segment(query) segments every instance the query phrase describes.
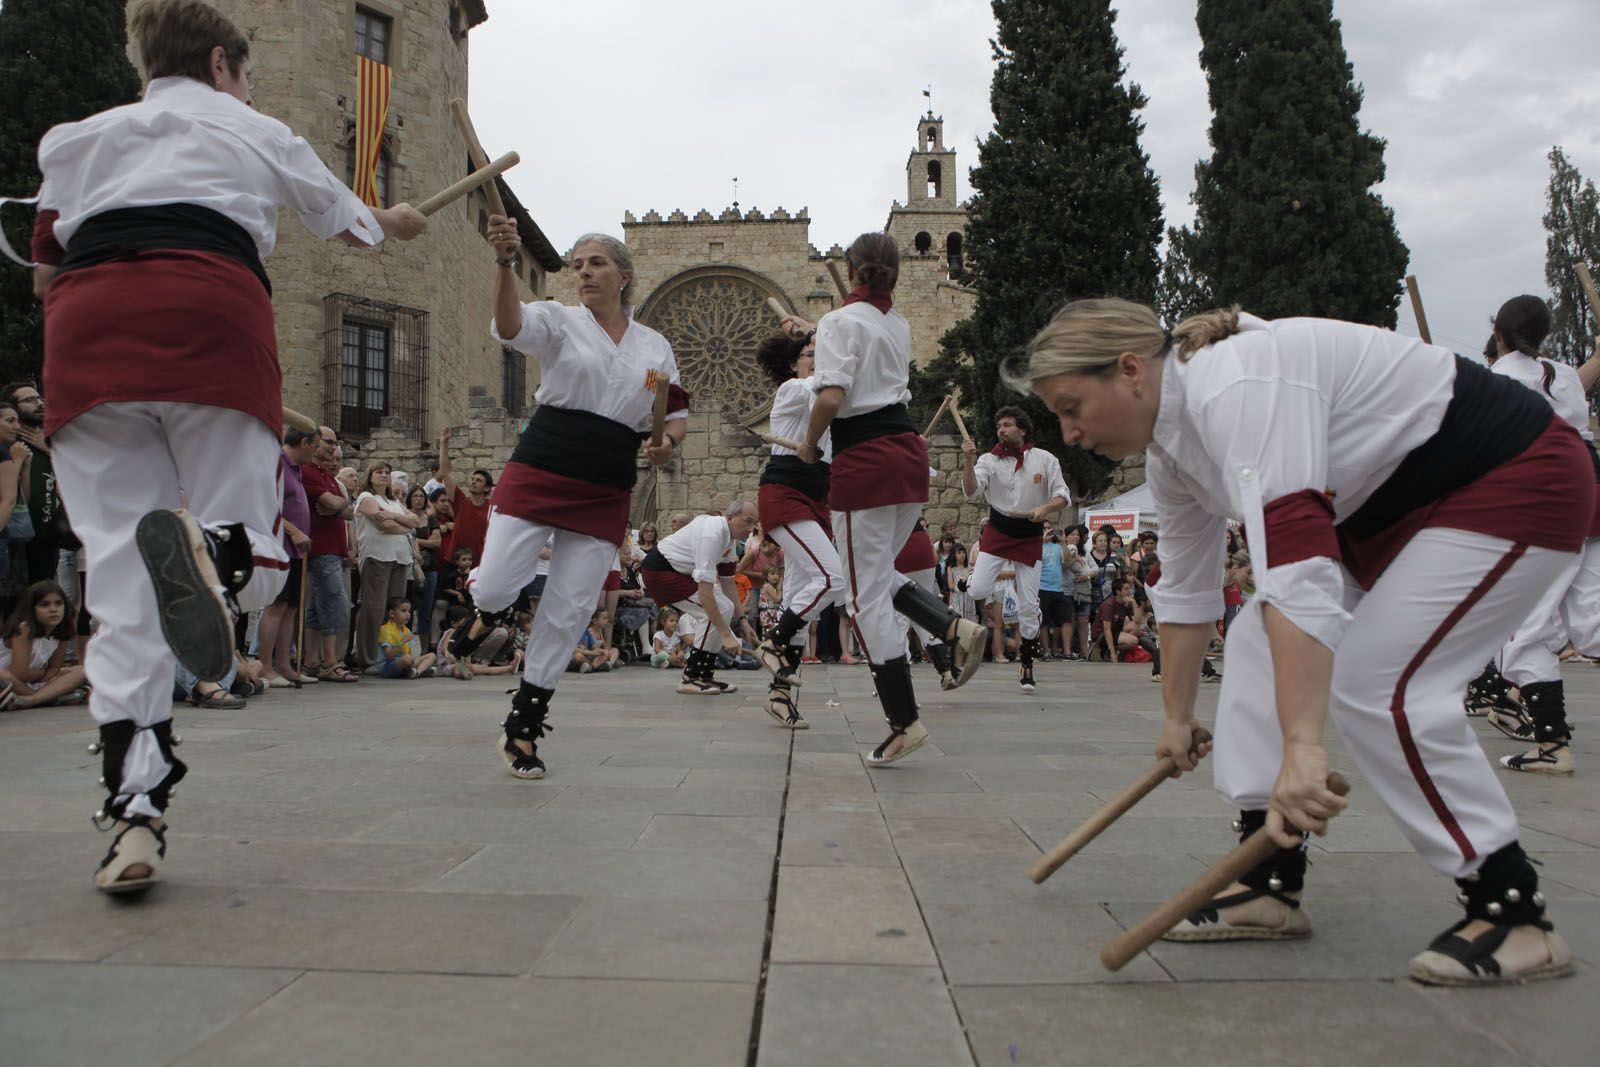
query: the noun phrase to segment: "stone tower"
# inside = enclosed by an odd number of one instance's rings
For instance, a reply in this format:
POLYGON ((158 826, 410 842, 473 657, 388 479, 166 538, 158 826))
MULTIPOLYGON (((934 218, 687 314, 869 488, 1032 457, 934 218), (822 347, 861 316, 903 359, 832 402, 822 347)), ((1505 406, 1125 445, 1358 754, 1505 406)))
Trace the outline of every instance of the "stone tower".
POLYGON ((943 119, 930 111, 919 119, 915 145, 907 161, 908 196, 906 203, 893 203, 885 229, 899 244, 902 255, 933 256, 941 258, 948 275, 956 273, 961 265, 963 233, 967 216, 966 208, 957 199, 957 154, 945 146, 943 138, 943 119))
MULTIPOLYGON (((487 203, 479 192, 433 215, 427 236, 363 251, 314 237, 289 210, 282 213, 277 248, 265 263, 272 281, 285 404, 332 424, 353 446, 386 437, 389 450, 415 455, 443 425, 466 422, 470 406, 522 409, 530 382, 520 355, 511 360, 487 335, 493 277, 492 251, 480 236, 487 226, 487 203)), ((392 69, 392 94, 384 135, 378 187, 387 204, 418 203, 468 172, 466 149, 447 108, 451 97, 467 97, 468 32, 489 17, 482 0, 210 0, 249 37, 256 107, 288 124, 341 180, 352 180, 357 99, 356 55, 387 63, 392 69)), ((502 182, 507 208, 518 219, 524 243, 519 271, 527 297, 543 294, 545 270, 560 270, 561 259, 502 182)))

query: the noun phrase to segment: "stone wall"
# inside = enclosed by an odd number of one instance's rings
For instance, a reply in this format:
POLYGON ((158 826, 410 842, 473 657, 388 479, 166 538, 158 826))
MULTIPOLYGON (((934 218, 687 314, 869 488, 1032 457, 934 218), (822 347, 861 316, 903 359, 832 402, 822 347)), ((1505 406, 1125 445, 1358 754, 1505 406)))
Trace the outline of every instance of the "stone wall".
MULTIPOLYGON (((345 293, 427 314, 428 348, 421 384, 421 424, 413 435, 417 445, 468 414, 468 388, 475 383, 498 395, 502 380, 501 348, 488 337, 494 269, 491 250, 479 235, 487 214, 482 194, 474 194, 431 217, 428 235, 409 243, 387 242, 372 251, 314 237, 290 210, 281 214, 278 245, 266 265, 274 283, 274 303, 286 405, 327 421, 337 407, 338 324, 325 310, 329 294, 345 293)), ((210 0, 250 38, 256 107, 283 121, 308 142, 338 179, 349 178, 356 103, 354 0, 210 0)), ((451 97, 467 98, 468 34, 451 32, 452 0, 361 0, 361 6, 394 19, 391 41, 392 95, 384 139, 390 150, 390 203, 418 202, 463 176, 467 153, 446 107, 451 97)), ((525 249, 520 275, 528 299, 543 294, 543 273, 525 249)), ((509 146, 487 145, 490 155, 509 146)))

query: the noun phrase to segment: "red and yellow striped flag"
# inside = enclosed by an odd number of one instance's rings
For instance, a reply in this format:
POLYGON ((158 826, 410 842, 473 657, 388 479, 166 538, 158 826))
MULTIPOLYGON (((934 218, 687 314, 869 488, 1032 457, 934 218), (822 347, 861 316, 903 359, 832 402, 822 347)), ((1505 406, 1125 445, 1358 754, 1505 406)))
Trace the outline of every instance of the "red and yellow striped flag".
POLYGON ((372 206, 381 207, 377 181, 377 170, 381 153, 382 139, 391 97, 391 68, 386 64, 375 62, 363 56, 357 56, 358 91, 357 96, 356 158, 354 191, 364 202, 372 206))

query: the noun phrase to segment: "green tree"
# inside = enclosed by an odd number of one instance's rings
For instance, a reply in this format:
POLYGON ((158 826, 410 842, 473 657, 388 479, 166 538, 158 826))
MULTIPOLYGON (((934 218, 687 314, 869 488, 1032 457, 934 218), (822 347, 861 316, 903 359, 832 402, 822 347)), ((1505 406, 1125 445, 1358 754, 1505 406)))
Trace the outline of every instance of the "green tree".
MULTIPOLYGON (((37 145, 49 127, 135 100, 140 94, 141 80, 127 57, 125 0, 5 0, 0 9, 0 98, 6 105, 0 112, 0 195, 31 196, 42 180, 37 165, 37 145)), ((33 295, 30 273, 7 261, 0 261, 0 380, 38 376, 42 361, 42 309, 33 295)), ((25 256, 31 239, 33 211, 12 205, 0 221, 13 248, 25 256)))
POLYGON ((1393 328, 1409 252, 1395 229, 1392 212, 1372 189, 1384 177, 1383 140, 1361 130, 1357 119, 1363 92, 1354 82, 1330 0, 1199 0, 1197 19, 1213 117, 1210 133, 1212 156, 1196 165, 1195 220, 1169 248, 1169 274, 1199 282, 1189 293, 1168 295, 1167 302, 1180 305, 1199 292, 1216 305, 1238 304, 1266 318, 1311 314, 1393 328))
POLYGON ((1547 235, 1545 278, 1551 294, 1552 333, 1541 349, 1548 356, 1575 364, 1583 362, 1592 353, 1600 328, 1584 294, 1575 268, 1582 262, 1592 271, 1600 271, 1600 196, 1593 181, 1583 178, 1558 145, 1549 152, 1551 174, 1546 196, 1547 210, 1543 220, 1547 235))
POLYGON ((941 338, 941 355, 919 374, 917 382, 936 394, 955 384, 962 389, 962 413, 981 448, 993 443, 993 411, 1007 404, 1021 404, 1031 413, 1037 442, 1060 456, 1065 475, 1079 497, 1094 496, 1109 483, 1113 465, 1061 441, 1058 421, 1035 399, 1022 400, 999 380, 1002 363, 1020 351, 1060 304, 1071 298, 1114 295, 1151 303, 1157 280, 1161 217, 1157 182, 1139 142, 1144 123, 1136 116, 1147 100, 1137 85, 1127 81, 1110 0, 992 0, 998 28, 991 45, 996 65, 990 93, 995 128, 980 145, 965 236, 966 280, 979 290, 974 314, 941 338))

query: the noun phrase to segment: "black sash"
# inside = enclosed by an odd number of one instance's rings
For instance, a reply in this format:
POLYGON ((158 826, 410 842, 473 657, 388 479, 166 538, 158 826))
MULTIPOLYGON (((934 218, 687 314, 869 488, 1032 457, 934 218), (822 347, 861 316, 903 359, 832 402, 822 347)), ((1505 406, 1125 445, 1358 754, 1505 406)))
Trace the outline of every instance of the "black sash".
POLYGON ((582 481, 629 490, 635 485, 637 475, 636 458, 640 441, 645 435, 609 418, 590 412, 543 404, 536 408, 511 457, 511 461, 582 481))
POLYGON ((658 547, 654 547, 646 554, 641 567, 641 571, 670 572, 677 571, 661 552, 658 547))
POLYGON ((829 486, 830 465, 825 463, 809 464, 792 455, 777 455, 770 458, 759 480, 759 485, 774 484, 782 485, 795 489, 814 501, 826 502, 829 486))
POLYGON ((221 255, 243 264, 258 277, 269 296, 273 290, 252 238, 238 223, 211 209, 184 202, 150 207, 114 209, 93 216, 83 222, 72 237, 58 270, 63 272, 97 265, 149 251, 166 250, 200 251, 221 255))
POLYGON ((1404 516, 1472 483, 1484 474, 1523 453, 1548 426, 1555 413, 1549 404, 1532 390, 1513 379, 1458 356, 1452 396, 1437 432, 1410 452, 1360 508, 1337 526, 1340 532, 1360 541, 1398 523, 1404 516))
POLYGON ((991 507, 989 515, 989 524, 993 526, 1000 532, 1010 537, 1018 539, 1043 538, 1043 524, 1020 518, 1009 516, 991 507))
POLYGON ((836 455, 848 448, 872 439, 908 432, 917 433, 904 404, 894 404, 856 416, 834 419, 831 425, 832 443, 836 455))

